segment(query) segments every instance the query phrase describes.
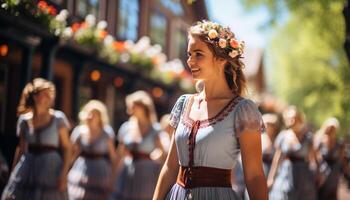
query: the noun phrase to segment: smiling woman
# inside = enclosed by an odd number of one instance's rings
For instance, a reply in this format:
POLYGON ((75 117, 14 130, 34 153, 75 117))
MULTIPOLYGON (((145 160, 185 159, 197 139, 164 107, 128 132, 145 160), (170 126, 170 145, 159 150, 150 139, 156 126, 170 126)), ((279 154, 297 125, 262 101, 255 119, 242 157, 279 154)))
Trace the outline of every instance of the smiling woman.
POLYGON ((229 28, 225 27, 213 22, 203 21, 196 24, 189 29, 188 57, 187 63, 191 70, 194 79, 201 82, 203 86, 201 92, 191 95, 182 95, 175 104, 170 116, 170 124, 173 130, 173 134, 170 151, 161 172, 153 198, 154 200, 163 199, 199 199, 203 200, 216 199, 230 200, 241 199, 232 189, 231 180, 231 173, 233 166, 237 163, 239 150, 241 152, 246 181, 250 199, 267 199, 267 187, 262 168, 261 142, 260 135, 264 128, 260 112, 252 101, 242 97, 245 91, 246 81, 242 69, 245 65, 240 61, 244 48, 244 42, 239 42, 229 28), (259 188, 253 186, 258 184, 259 188))

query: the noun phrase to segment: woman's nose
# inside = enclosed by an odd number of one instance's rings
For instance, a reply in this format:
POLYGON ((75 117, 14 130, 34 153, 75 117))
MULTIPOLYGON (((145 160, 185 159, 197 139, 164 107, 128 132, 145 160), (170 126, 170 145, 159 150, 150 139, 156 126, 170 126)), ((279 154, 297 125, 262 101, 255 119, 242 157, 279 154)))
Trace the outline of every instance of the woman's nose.
POLYGON ((194 58, 193 60, 190 56, 187 60, 188 67, 189 65, 190 67, 193 66, 195 62, 194 63, 194 58))

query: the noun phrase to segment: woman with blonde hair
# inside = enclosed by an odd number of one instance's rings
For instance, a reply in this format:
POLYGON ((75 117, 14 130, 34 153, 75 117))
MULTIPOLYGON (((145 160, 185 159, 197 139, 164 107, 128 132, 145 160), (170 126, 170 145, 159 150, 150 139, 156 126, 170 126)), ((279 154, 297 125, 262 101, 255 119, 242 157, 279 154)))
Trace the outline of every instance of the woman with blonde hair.
POLYGON ((71 140, 74 146, 74 155, 76 159, 68 175, 68 185, 69 199, 86 200, 104 200, 108 198, 111 192, 113 182, 115 178, 116 174, 115 174, 117 158, 114 144, 115 136, 113 129, 109 124, 109 119, 106 107, 101 101, 95 100, 90 100, 82 109, 79 114, 80 124, 72 131, 71 140))
POLYGON ((228 27, 224 27, 219 24, 207 21, 202 21, 189 28, 188 47, 188 58, 187 63, 195 80, 202 83, 201 91, 195 94, 181 96, 175 104, 171 113, 170 124, 173 129, 170 151, 161 172, 153 198, 155 200, 199 199, 204 200, 221 199, 219 200, 241 199, 232 188, 231 177, 232 168, 237 164, 239 152, 241 152, 245 182, 247 186, 250 199, 267 200, 267 188, 262 165, 261 142, 260 135, 264 128, 260 112, 254 102, 242 97, 246 89, 246 80, 243 73, 244 65, 242 61, 244 47, 244 43, 237 40, 234 34, 228 27))
POLYGON ((275 141, 275 152, 270 171, 268 175, 268 185, 270 189, 269 196, 269 200, 297 200, 301 199, 310 200, 317 200, 316 185, 316 177, 314 176, 316 169, 316 155, 313 149, 313 134, 306 129, 306 120, 304 114, 294 106, 290 106, 284 111, 283 116, 287 129, 281 131, 275 141))
POLYGON ((71 145, 68 131, 70 126, 66 117, 61 111, 52 109, 56 93, 55 86, 50 82, 41 78, 35 78, 32 82, 27 84, 23 90, 18 111, 19 117, 17 125, 17 135, 19 138, 19 144, 16 150, 13 166, 15 167, 12 172, 8 183, 2 195, 2 200, 14 199, 53 200, 61 200, 68 199, 66 187, 67 183, 67 176, 71 151, 71 145), (61 149, 63 157, 58 153, 61 149))
POLYGON ((123 159, 122 166, 115 187, 115 192, 111 199, 123 200, 124 199, 132 200, 151 199, 160 169, 160 163, 156 161, 151 157, 151 153, 157 149, 162 153, 164 152, 163 148, 160 142, 159 135, 159 128, 157 122, 157 117, 152 99, 145 91, 136 91, 126 97, 127 112, 130 114, 129 120, 120 127, 118 134, 119 143, 118 150, 123 159))
POLYGON ((317 153, 317 157, 319 164, 319 175, 318 179, 319 181, 318 196, 319 200, 337 199, 337 191, 340 177, 342 172, 342 168, 344 164, 345 158, 344 160, 345 155, 343 145, 337 141, 336 134, 340 127, 339 122, 336 117, 332 117, 325 120, 321 128, 317 132, 314 138, 314 147, 317 153))

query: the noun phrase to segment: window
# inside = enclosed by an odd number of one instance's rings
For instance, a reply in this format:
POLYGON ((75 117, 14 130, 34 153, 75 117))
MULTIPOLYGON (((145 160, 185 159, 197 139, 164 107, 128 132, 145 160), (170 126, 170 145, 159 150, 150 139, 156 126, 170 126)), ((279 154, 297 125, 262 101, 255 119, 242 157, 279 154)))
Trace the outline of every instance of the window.
POLYGON ((77 0, 77 14, 82 17, 84 17, 89 14, 91 14, 98 18, 99 10, 99 0, 77 0))
POLYGON ((154 12, 151 16, 150 21, 150 37, 152 41, 152 43, 161 45, 163 50, 163 53, 166 48, 166 40, 167 36, 166 32, 167 28, 167 21, 166 17, 162 14, 158 12, 154 12))
POLYGON ((174 53, 175 58, 179 58, 180 59, 184 62, 186 62, 187 58, 187 36, 186 38, 187 33, 183 30, 179 28, 178 28, 175 33, 175 42, 172 44, 174 44, 175 54, 174 53))
POLYGON ((160 0, 161 4, 166 8, 173 12, 175 15, 182 16, 184 12, 183 11, 182 5, 181 5, 180 1, 168 0, 160 0))
POLYGON ((119 3, 119 10, 117 29, 118 29, 117 34, 117 38, 120 40, 124 40, 128 39, 131 40, 136 41, 138 36, 139 16, 139 1, 137 0, 120 0, 119 3))

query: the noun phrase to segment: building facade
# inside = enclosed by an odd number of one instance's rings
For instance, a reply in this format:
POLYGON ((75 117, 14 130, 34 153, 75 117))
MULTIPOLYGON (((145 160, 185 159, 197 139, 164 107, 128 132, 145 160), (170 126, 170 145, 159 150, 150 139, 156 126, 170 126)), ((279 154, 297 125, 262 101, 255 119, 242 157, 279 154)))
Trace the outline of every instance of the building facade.
MULTIPOLYGON (((159 115, 169 112, 172 104, 181 91, 176 84, 165 84, 152 78, 149 73, 145 73, 134 63, 123 63, 119 62, 112 64, 99 56, 96 49, 81 45, 71 40, 64 40, 47 30, 40 24, 21 13, 17 16, 15 11, 0 9, 0 138, 0 147, 6 156, 12 155, 16 142, 15 132, 17 119, 16 110, 23 87, 34 78, 41 77, 51 80, 55 83, 57 90, 55 107, 65 113, 74 126, 77 122, 77 115, 81 106, 90 99, 99 99, 107 104, 113 127, 117 130, 122 122, 127 119, 124 98, 127 94, 140 89, 148 91, 154 98, 157 110, 159 115)), ((204 0, 197 0, 190 4, 187 0, 56 0, 49 0, 42 4, 55 8, 57 12, 63 9, 67 9, 69 13, 67 24, 73 28, 74 23, 82 23, 88 14, 93 15, 97 22, 103 20, 109 23, 105 31, 118 41, 131 41, 135 43, 143 36, 149 36, 151 44, 158 44, 169 60, 179 58, 184 61, 186 54, 186 29, 196 21, 209 18, 204 0)), ((33 1, 33 5, 41 6, 42 1, 33 1)))

